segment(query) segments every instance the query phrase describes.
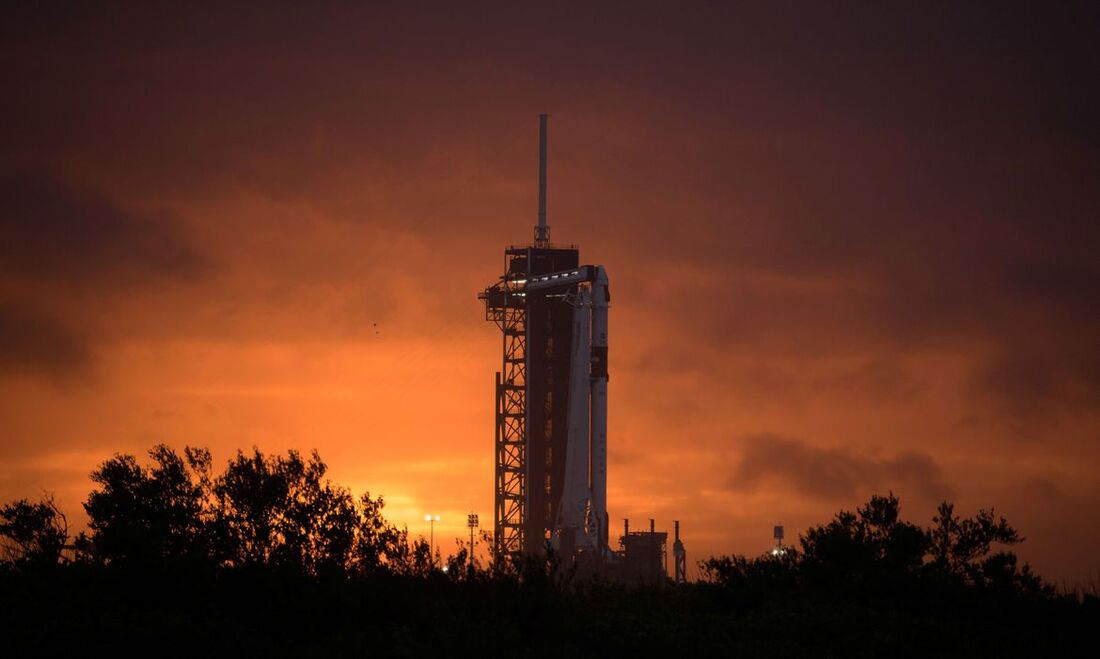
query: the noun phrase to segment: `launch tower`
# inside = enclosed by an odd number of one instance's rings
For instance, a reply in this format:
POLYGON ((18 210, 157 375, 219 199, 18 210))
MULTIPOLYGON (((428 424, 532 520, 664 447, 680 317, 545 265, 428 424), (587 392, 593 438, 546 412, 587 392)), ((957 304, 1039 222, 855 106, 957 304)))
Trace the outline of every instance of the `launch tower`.
POLYGON ((601 562, 608 551, 607 517, 607 316, 609 299, 607 274, 601 265, 581 265, 577 246, 552 245, 546 213, 547 153, 547 115, 539 115, 538 217, 532 244, 505 248, 502 277, 478 295, 485 302, 486 317, 502 330, 502 366, 496 377, 495 405, 494 558, 542 554, 550 546, 563 557, 601 562))

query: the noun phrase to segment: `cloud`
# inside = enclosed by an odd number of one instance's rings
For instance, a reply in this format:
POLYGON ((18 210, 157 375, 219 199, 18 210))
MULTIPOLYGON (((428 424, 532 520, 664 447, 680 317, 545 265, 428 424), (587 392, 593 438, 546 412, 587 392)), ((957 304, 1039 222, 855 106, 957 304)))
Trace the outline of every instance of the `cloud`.
POLYGON ((758 490, 765 481, 776 481, 807 497, 828 500, 840 500, 879 491, 908 487, 927 498, 939 498, 951 495, 953 489, 945 482, 938 464, 928 454, 907 451, 890 458, 874 458, 856 454, 845 448, 818 448, 800 440, 770 433, 746 436, 740 443, 741 450, 740 459, 726 483, 730 489, 745 492, 758 490))
POLYGON ((21 374, 44 375, 54 378, 66 378, 87 368, 91 360, 91 350, 87 338, 61 321, 27 306, 0 300, 0 374, 21 374))
POLYGON ((902 366, 895 362, 877 359, 865 361, 855 367, 830 376, 821 377, 814 381, 812 388, 815 393, 824 394, 834 391, 861 397, 876 404, 909 401, 922 390, 920 385, 902 366))
POLYGON ((147 295, 173 281, 199 281, 210 269, 210 262, 185 237, 180 223, 171 216, 132 212, 101 192, 46 169, 0 168, 0 375, 32 375, 62 380, 87 370, 92 365, 95 342, 114 337, 104 335, 104 328, 122 315, 132 292, 147 295))
POLYGON ((980 400, 992 405, 1000 417, 1019 425, 1034 425, 1060 413, 1090 412, 1100 403, 1100 360, 1095 353, 1094 345, 1076 345, 1051 341, 1039 346, 1015 343, 1007 344, 990 357, 975 366, 969 384, 980 400))
POLYGON ((47 171, 0 170, 0 272, 6 276, 43 283, 82 284, 124 283, 152 277, 190 277, 202 272, 206 262, 183 237, 174 222, 168 218, 140 216, 127 211, 99 192, 47 171))

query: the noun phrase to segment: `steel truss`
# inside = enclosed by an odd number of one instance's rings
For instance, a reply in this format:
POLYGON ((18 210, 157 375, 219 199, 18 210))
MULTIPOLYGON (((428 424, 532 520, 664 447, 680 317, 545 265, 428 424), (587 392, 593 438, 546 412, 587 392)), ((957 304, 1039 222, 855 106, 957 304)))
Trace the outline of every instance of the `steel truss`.
MULTIPOLYGON (((527 314, 522 283, 506 274, 499 282, 478 296, 486 302, 486 319, 495 323, 502 332, 502 370, 496 374, 495 409, 495 466, 493 551, 495 560, 506 560, 519 556, 523 550, 526 497, 526 453, 527 439, 526 416, 526 334, 527 314)), ((506 273, 510 271, 506 262, 506 273)))

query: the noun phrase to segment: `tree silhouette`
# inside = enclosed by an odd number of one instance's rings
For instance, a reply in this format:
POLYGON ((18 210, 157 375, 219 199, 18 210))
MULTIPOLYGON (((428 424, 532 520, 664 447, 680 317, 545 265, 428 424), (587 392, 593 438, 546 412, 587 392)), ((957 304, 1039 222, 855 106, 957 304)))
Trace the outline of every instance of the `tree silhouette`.
POLYGON ((1010 546, 1023 542, 1024 538, 1002 517, 996 517, 993 510, 981 509, 975 517, 967 519, 956 517, 953 504, 944 501, 939 507, 929 532, 931 553, 934 564, 941 570, 972 585, 997 588, 1002 590, 1031 593, 1050 591, 1051 587, 1042 583, 1026 564, 1021 567, 1015 554, 1005 551, 991 553, 994 544, 1010 546))
MULTIPOLYGON (((755 558, 721 555, 704 561, 702 583, 637 585, 590 579, 565 568, 555 553, 475 564, 466 545, 441 560, 425 538, 413 538, 384 519, 384 498, 352 494, 329 480, 319 454, 238 452, 216 476, 208 450, 154 446, 145 465, 130 455, 114 455, 91 473, 95 487, 84 503, 90 519, 88 535, 80 533, 72 544, 74 560, 61 556, 69 537, 64 516, 49 497, 36 504, 23 499, 0 507, 0 611, 0 638, 11 656, 48 656, 76 652, 107 653, 119 639, 140 643, 170 640, 178 653, 228 655, 350 656, 372 651, 385 655, 431 655, 446 647, 468 655, 484 637, 504 638, 519 654, 642 655, 671 652, 694 655, 973 656, 1043 655, 1066 650, 1100 624, 1098 599, 1058 594, 1007 550, 1023 538, 991 509, 965 519, 945 502, 927 529, 902 519, 899 499, 888 493, 805 531, 796 546, 755 558)), ((482 546, 493 545, 486 531, 482 546)))
POLYGON ((408 545, 407 531, 398 529, 387 522, 383 515, 384 501, 381 496, 372 499, 369 492, 362 495, 359 501, 359 515, 357 525, 357 534, 353 557, 355 569, 360 575, 376 574, 389 569, 401 569, 408 564, 410 553, 408 545))
POLYGON ((844 593, 861 597, 880 597, 887 593, 916 592, 952 581, 966 587, 996 588, 1006 592, 1049 595, 1054 591, 1009 551, 994 551, 995 545, 1012 546, 1023 540, 1003 517, 996 518, 992 510, 980 510, 974 518, 958 518, 951 503, 941 503, 929 529, 900 519, 900 500, 891 493, 886 496, 875 496, 854 512, 841 511, 829 523, 809 528, 800 539, 800 549, 754 559, 737 556, 713 557, 700 564, 705 576, 711 581, 751 594, 761 584, 773 591, 802 587, 835 594, 844 593))
POLYGON ((867 504, 858 508, 856 512, 840 511, 829 524, 810 528, 801 539, 801 571, 805 579, 830 587, 861 588, 872 582, 894 581, 914 575, 923 566, 928 547, 928 533, 920 527, 901 520, 899 499, 891 493, 887 496, 873 496, 867 504))
POLYGON ((67 518, 56 505, 52 497, 48 496, 34 503, 24 499, 0 506, 0 545, 6 561, 13 564, 54 565, 58 563, 68 538, 67 518))
POLYGON ((266 457, 256 448, 249 457, 240 451, 214 485, 215 505, 213 517, 218 541, 218 556, 232 565, 271 565, 297 568, 314 574, 321 570, 346 570, 351 562, 359 519, 354 500, 347 490, 333 485, 323 478, 328 469, 314 450, 307 462, 294 450, 285 456, 266 457))
POLYGON ((348 490, 326 480, 327 467, 315 451, 306 459, 293 450, 284 455, 267 456, 255 448, 249 455, 239 451, 218 477, 212 474, 210 453, 207 449, 186 448, 182 457, 167 446, 159 445, 150 450, 151 466, 142 466, 134 456, 119 454, 101 464, 90 476, 98 486, 85 501, 91 535, 77 540, 77 550, 84 548, 93 559, 105 563, 152 563, 188 558, 226 567, 271 566, 315 574, 323 572, 369 574, 387 570, 418 575, 431 570, 430 550, 408 543, 407 533, 388 524, 382 515, 384 500, 365 494, 356 501, 348 490))
MULTIPOLYGON (((389 558, 387 565, 388 569, 397 575, 423 577, 429 575, 434 571, 436 563, 428 540, 422 537, 407 544, 403 543, 394 547, 394 552, 389 558)), ((407 538, 407 531, 402 531, 402 537, 407 538)))
POLYGON ((165 445, 157 445, 148 452, 154 464, 150 467, 140 466, 134 456, 117 454, 103 463, 91 475, 91 479, 101 488, 92 492, 83 505, 89 517, 90 548, 96 558, 106 562, 137 563, 154 563, 187 557, 196 558, 206 557, 209 539, 203 513, 209 480, 210 456, 209 451, 187 448, 184 458, 165 445))
POLYGON ((992 510, 981 510, 973 519, 965 519, 955 516, 953 503, 943 502, 939 506, 930 535, 930 550, 935 563, 943 569, 955 575, 975 581, 980 580, 980 563, 989 553, 994 543, 1013 545, 1023 541, 1015 529, 1009 526, 1005 518, 996 519, 992 510))

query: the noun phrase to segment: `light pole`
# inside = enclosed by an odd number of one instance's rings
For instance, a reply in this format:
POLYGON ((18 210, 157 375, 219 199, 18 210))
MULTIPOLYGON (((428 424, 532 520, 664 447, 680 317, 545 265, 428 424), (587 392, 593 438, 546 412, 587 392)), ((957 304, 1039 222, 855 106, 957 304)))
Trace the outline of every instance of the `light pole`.
POLYGON ((425 515, 425 521, 430 522, 430 561, 433 568, 434 566, 434 522, 440 520, 439 515, 425 515))
POLYGON ((472 576, 474 570, 474 554, 474 534, 479 524, 479 519, 477 513, 470 513, 468 516, 468 525, 470 532, 469 561, 469 570, 472 576))

